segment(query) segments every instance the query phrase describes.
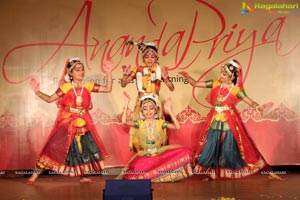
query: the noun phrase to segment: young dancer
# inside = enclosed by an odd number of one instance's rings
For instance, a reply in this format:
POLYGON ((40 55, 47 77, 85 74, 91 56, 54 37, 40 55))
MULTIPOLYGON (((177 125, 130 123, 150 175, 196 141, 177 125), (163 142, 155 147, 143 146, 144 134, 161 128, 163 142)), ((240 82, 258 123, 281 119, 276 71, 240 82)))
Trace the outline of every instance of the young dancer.
MULTIPOLYGON (((247 96, 243 87, 242 76, 242 66, 237 60, 232 60, 221 67, 221 73, 219 79, 215 80, 201 81, 196 81, 189 76, 187 72, 180 72, 181 75, 186 78, 193 87, 212 88, 206 99, 210 103, 212 107, 200 132, 200 136, 197 142, 196 155, 196 165, 194 169, 195 174, 207 175, 204 180, 225 178, 234 179, 245 177, 256 173, 263 169, 270 169, 262 156, 258 151, 252 141, 249 137, 237 110, 235 106, 241 101, 246 103, 258 111, 262 111, 262 107, 256 102, 247 96)), ((270 177, 280 180, 284 179, 270 172, 270 177)))
POLYGON ((126 119, 127 108, 130 102, 130 98, 127 93, 124 93, 125 102, 124 109, 122 116, 122 123, 133 127, 135 130, 132 136, 135 149, 137 149, 137 154, 132 158, 127 167, 123 170, 122 177, 125 179, 151 179, 152 182, 171 182, 176 181, 192 176, 192 151, 186 148, 176 145, 166 145, 167 136, 165 130, 166 129, 179 129, 180 125, 173 113, 171 109, 171 100, 169 97, 164 104, 164 112, 171 116, 172 122, 165 121, 164 119, 158 118, 159 107, 157 105, 157 98, 152 95, 146 95, 141 98, 141 119, 133 121, 126 119))
POLYGON ((51 170, 59 174, 73 177, 77 176, 81 177, 80 182, 84 183, 95 182, 87 176, 94 172, 101 172, 104 168, 103 160, 108 156, 104 146, 99 137, 95 126, 89 112, 91 105, 91 93, 96 92, 109 93, 112 89, 112 84, 111 65, 106 65, 106 85, 101 85, 91 82, 84 82, 85 72, 84 64, 77 58, 72 58, 67 61, 64 73, 64 79, 61 83, 61 86, 52 95, 48 95, 40 91, 38 82, 34 79, 31 80, 31 86, 36 95, 47 103, 58 101, 59 110, 55 124, 44 146, 39 154, 33 175, 25 182, 30 185, 34 184, 39 175, 44 169, 51 170))

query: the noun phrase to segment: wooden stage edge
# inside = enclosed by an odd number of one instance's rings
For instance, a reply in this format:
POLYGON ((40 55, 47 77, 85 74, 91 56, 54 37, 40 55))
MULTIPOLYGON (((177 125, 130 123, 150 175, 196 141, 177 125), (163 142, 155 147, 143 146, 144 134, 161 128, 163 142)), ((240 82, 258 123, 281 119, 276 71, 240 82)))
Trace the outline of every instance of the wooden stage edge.
MULTIPOLYGON (((276 172, 281 173, 286 180, 283 181, 269 180, 266 174, 259 173, 255 175, 239 180, 230 180, 202 181, 199 176, 195 175, 181 181, 172 183, 151 183, 152 195, 154 200, 227 200, 258 200, 262 199, 283 200, 300 200, 300 173, 299 166, 279 166, 272 169, 276 172)), ((103 199, 103 191, 106 185, 106 181, 115 179, 120 169, 108 169, 109 174, 103 175, 96 175, 90 176, 97 182, 93 183, 79 183, 79 177, 73 178, 47 173, 42 174, 34 185, 26 185, 25 182, 30 174, 25 173, 30 171, 23 170, 15 171, 0 171, 0 199, 7 200, 62 200, 66 199, 75 200, 96 200, 103 199)), ((130 200, 135 198, 124 198, 130 200)))

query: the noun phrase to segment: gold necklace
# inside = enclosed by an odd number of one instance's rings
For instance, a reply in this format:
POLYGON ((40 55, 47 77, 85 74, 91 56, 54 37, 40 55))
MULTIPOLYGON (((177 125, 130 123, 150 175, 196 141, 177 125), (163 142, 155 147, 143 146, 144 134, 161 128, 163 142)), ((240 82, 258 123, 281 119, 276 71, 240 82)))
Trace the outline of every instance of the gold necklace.
POLYGON ((154 126, 153 120, 150 122, 149 122, 145 120, 146 130, 147 128, 147 133, 153 134, 154 130, 153 132, 154 126))
POLYGON ((81 90, 80 95, 77 94, 73 81, 72 82, 71 81, 72 85, 76 98, 76 105, 78 106, 82 106, 83 98, 82 100, 83 86, 81 83, 81 90))
POLYGON ((151 145, 155 144, 154 126, 155 121, 152 120, 151 122, 145 121, 146 129, 147 130, 146 137, 145 139, 147 140, 145 141, 147 145, 151 145))

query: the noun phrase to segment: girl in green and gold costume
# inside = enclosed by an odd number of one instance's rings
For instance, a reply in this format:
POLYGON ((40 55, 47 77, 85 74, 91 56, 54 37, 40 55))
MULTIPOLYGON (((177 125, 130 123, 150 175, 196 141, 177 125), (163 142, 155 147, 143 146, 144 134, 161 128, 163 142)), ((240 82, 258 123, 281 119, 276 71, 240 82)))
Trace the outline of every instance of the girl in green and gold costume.
POLYGON ((141 99, 140 109, 141 111, 141 118, 137 120, 127 120, 126 117, 127 109, 130 99, 127 93, 124 93, 125 103, 122 118, 122 123, 131 126, 135 130, 132 134, 134 148, 137 149, 137 154, 130 160, 128 165, 124 170, 121 177, 125 179, 151 179, 152 182, 171 182, 176 181, 192 176, 192 151, 187 148, 176 145, 165 145, 167 141, 166 129, 179 129, 180 127, 179 123, 171 110, 171 98, 167 99, 164 105, 164 112, 171 117, 172 122, 169 122, 163 119, 159 118, 157 114, 160 108, 157 105, 157 99, 152 95, 144 95, 141 99))

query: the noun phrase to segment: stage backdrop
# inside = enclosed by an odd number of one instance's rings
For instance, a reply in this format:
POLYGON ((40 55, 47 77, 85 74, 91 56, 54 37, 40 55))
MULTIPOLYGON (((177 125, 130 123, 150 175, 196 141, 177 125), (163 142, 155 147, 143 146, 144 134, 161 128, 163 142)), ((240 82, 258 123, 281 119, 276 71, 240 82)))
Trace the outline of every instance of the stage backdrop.
MULTIPOLYGON (((110 155, 105 164, 109 167, 123 167, 132 155, 128 150, 128 128, 120 123, 123 101, 122 92, 127 91, 134 100, 137 94, 134 82, 123 88, 119 85, 124 69, 133 67, 141 63, 140 55, 137 48, 125 46, 127 40, 142 41, 152 41, 157 44, 159 51, 159 61, 161 66, 168 67, 170 78, 175 86, 175 91, 170 92, 163 83, 161 93, 162 100, 171 97, 173 110, 181 124, 181 129, 176 131, 168 131, 170 144, 180 144, 194 150, 199 131, 206 117, 209 106, 205 100, 208 89, 194 89, 177 73, 184 70, 197 80, 204 80, 218 78, 221 65, 232 59, 238 59, 243 65, 244 85, 248 96, 268 108, 263 114, 258 113, 243 102, 239 104, 238 108, 250 136, 269 164, 274 165, 300 165, 300 78, 299 74, 300 58, 300 1, 256 0, 243 1, 239 0, 224 1, 216 0, 95 0, 1 0, 0 5, 1 18, 0 49, 1 70, 0 87, 0 170, 33 169, 39 151, 48 136, 56 118, 57 108, 55 103, 49 104, 44 102, 36 96, 29 86, 29 80, 34 76, 40 83, 40 90, 50 95, 56 91, 66 60, 71 57, 81 57, 86 67, 86 80, 103 83, 102 65, 111 58, 113 64, 113 73, 114 80, 112 94, 93 94, 93 108, 91 113, 100 135, 110 155)), ((133 100, 130 105, 132 112, 134 104, 133 100)))

